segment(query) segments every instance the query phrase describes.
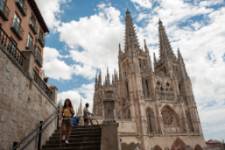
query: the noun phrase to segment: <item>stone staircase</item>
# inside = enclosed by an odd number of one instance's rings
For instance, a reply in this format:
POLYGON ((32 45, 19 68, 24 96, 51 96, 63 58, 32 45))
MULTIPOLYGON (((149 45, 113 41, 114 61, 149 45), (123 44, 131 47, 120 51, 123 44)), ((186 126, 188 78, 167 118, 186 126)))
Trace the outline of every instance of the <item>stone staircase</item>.
POLYGON ((98 125, 94 125, 96 126, 83 127, 85 126, 79 126, 72 129, 72 132, 69 139, 70 144, 66 144, 60 141, 60 132, 58 129, 50 138, 48 142, 47 140, 46 146, 45 144, 42 148, 42 150, 100 150, 101 144, 101 127, 98 125))

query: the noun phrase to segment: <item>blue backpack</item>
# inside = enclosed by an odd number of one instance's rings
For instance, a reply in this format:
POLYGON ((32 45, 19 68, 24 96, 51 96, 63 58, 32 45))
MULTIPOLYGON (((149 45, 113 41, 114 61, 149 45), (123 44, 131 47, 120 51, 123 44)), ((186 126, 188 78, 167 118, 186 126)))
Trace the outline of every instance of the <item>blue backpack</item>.
POLYGON ((79 122, 79 118, 75 116, 73 117, 72 117, 71 121, 72 127, 74 127, 78 126, 79 122))

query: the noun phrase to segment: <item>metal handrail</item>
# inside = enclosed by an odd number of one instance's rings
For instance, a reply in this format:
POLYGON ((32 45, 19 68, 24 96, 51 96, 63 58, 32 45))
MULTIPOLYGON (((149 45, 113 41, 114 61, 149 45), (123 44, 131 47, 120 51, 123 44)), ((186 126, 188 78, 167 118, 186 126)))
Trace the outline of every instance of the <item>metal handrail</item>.
POLYGON ((37 150, 41 150, 42 136, 43 131, 56 119, 57 119, 57 128, 59 128, 59 113, 60 109, 58 107, 55 112, 49 116, 46 120, 42 121, 41 120, 37 128, 34 129, 26 136, 19 142, 13 142, 12 149, 13 150, 25 150, 30 143, 35 140, 36 137, 38 137, 38 145, 37 150))

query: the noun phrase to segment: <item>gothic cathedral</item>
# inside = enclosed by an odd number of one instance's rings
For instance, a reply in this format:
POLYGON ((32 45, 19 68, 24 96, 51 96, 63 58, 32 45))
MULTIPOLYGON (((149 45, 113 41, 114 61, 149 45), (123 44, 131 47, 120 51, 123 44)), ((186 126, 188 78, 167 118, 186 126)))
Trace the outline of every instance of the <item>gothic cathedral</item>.
POLYGON ((119 73, 115 72, 111 80, 108 72, 103 83, 102 80, 101 73, 96 77, 93 112, 99 117, 103 117, 103 103, 102 98, 105 90, 109 89, 113 90, 115 99, 115 108, 116 120, 119 124, 119 134, 121 141, 121 146, 122 150, 184 150, 186 149, 201 150, 205 145, 203 134, 195 100, 193 94, 191 80, 186 70, 183 58, 179 50, 177 56, 173 52, 162 22, 159 20, 159 34, 160 56, 158 60, 154 54, 153 66, 151 59, 149 50, 144 40, 144 49, 140 48, 130 13, 127 9, 125 21, 126 26, 125 31, 125 47, 123 51, 119 44, 119 54, 118 58, 119 68, 119 73))

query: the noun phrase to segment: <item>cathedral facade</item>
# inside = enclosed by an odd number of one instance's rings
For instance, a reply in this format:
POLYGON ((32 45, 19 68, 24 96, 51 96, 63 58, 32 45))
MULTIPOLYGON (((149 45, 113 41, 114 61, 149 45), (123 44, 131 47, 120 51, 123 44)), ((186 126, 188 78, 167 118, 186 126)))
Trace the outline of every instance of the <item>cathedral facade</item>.
POLYGON ((109 89, 113 91, 115 100, 115 112, 116 120, 119 124, 119 134, 121 141, 121 146, 122 150, 178 150, 183 150, 187 149, 200 150, 204 148, 205 144, 200 121, 195 100, 193 94, 191 81, 186 69, 184 61, 180 51, 175 55, 172 49, 163 25, 161 21, 159 21, 159 43, 160 55, 158 60, 154 54, 153 64, 152 62, 149 50, 145 41, 144 42, 144 49, 140 48, 131 16, 129 11, 127 11, 125 21, 125 46, 123 50, 119 47, 119 54, 118 58, 119 68, 119 72, 115 72, 110 80, 110 76, 108 72, 103 82, 103 80, 100 72, 97 76, 95 86, 93 113, 100 118, 103 117, 103 96, 105 91, 109 89))

